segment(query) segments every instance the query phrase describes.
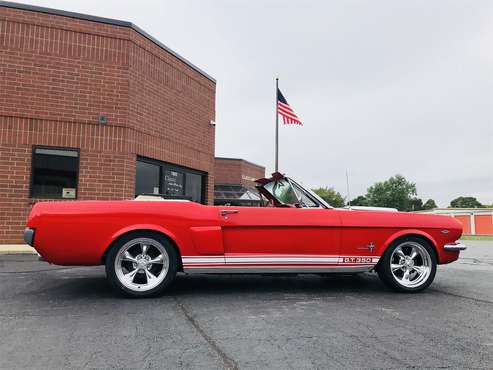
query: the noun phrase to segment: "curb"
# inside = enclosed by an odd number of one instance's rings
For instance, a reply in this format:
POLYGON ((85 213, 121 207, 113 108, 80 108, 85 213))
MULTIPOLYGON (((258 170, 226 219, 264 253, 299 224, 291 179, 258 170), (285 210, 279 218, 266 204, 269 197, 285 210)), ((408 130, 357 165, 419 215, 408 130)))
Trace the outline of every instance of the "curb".
POLYGON ((10 245, 0 245, 0 254, 37 254, 37 253, 34 248, 33 248, 26 244, 14 244, 10 245))

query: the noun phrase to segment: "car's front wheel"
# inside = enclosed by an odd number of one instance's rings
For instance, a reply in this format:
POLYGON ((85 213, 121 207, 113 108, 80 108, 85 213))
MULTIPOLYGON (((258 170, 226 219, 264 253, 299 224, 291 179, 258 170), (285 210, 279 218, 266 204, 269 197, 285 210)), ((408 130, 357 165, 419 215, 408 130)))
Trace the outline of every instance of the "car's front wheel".
POLYGON ((174 279, 176 275, 178 263, 178 257, 175 249, 167 239, 157 233, 139 232, 126 235, 117 241, 110 249, 106 258, 106 271, 107 277, 112 286, 118 291, 126 296, 137 297, 145 297, 154 296, 162 292, 174 279))
POLYGON ((421 238, 410 236, 399 239, 390 246, 384 254, 378 266, 377 271, 381 279, 386 285, 395 290, 403 292, 418 292, 424 290, 433 282, 436 272, 437 264, 437 260, 435 252, 430 244, 421 238))

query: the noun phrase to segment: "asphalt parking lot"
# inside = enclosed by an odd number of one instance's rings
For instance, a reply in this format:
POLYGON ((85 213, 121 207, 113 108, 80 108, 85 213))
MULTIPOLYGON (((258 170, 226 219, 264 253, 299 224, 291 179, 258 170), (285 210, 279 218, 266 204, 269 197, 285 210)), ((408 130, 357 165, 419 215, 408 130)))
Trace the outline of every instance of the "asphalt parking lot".
POLYGON ((435 282, 426 292, 417 295, 397 294, 386 289, 374 274, 364 274, 356 277, 336 276, 328 278, 313 275, 299 276, 180 276, 169 292, 162 297, 142 300, 116 298, 106 282, 103 268, 64 268, 37 261, 33 255, 0 255, 0 369, 37 368, 49 369, 70 368, 263 369, 324 369, 331 368, 378 369, 493 368, 493 242, 465 241, 470 246, 459 262, 439 268, 435 282))

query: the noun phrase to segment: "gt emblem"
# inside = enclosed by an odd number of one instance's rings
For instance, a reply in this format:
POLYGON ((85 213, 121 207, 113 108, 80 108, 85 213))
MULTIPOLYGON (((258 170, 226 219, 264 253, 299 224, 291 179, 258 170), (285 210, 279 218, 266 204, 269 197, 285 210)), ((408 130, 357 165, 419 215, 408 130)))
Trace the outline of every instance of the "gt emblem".
POLYGON ((344 257, 343 262, 346 263, 372 263, 372 258, 370 257, 344 257))

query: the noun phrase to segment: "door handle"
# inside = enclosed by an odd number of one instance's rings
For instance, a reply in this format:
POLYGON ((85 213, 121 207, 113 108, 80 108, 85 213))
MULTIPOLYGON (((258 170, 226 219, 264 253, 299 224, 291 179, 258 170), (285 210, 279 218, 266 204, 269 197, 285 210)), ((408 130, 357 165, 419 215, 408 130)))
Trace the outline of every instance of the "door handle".
POLYGON ((237 210, 220 210, 219 212, 221 216, 222 216, 227 219, 229 214, 236 214, 240 212, 237 210))

